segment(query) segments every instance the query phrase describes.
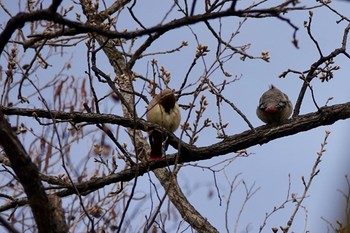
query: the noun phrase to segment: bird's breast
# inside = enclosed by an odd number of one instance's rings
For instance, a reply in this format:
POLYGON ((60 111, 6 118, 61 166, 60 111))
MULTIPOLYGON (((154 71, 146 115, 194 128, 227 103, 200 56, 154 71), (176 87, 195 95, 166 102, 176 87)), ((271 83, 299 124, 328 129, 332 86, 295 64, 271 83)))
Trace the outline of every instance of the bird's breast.
POLYGON ((163 127, 172 132, 174 132, 179 126, 181 119, 179 108, 177 104, 168 112, 166 112, 164 108, 160 105, 158 104, 148 111, 147 116, 148 121, 159 125, 163 127))

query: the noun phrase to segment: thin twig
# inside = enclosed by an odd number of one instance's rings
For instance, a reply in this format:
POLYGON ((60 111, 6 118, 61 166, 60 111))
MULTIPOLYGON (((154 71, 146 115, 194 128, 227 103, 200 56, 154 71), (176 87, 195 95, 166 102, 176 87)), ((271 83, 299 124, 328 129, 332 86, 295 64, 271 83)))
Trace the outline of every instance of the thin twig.
POLYGON ((284 233, 287 233, 290 229, 294 221, 294 219, 300 208, 302 203, 305 199, 307 196, 309 189, 311 186, 313 180, 317 175, 320 171, 318 167, 321 161, 321 159, 324 154, 327 143, 328 136, 330 135, 330 131, 326 131, 324 139, 322 143, 321 142, 321 147, 319 152, 317 152, 317 156, 314 164, 311 171, 309 179, 306 182, 302 176, 302 180, 304 184, 304 191, 300 199, 300 200, 295 199, 296 203, 297 203, 296 206, 285 227, 283 227, 284 231, 284 233))

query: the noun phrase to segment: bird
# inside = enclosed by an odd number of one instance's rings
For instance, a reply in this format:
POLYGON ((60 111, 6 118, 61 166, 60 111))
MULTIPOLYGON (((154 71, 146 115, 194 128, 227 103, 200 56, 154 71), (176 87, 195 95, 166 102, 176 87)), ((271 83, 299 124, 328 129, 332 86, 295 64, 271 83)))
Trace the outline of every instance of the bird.
MULTIPOLYGON (((174 93, 170 88, 166 88, 154 97, 150 102, 147 107, 147 111, 146 115, 147 121, 158 125, 171 132, 174 132, 179 127, 181 119, 180 111, 174 93)), ((163 153, 162 146, 164 140, 164 133, 159 132, 155 130, 149 131, 149 140, 151 147, 151 151, 149 157, 153 160, 157 160, 162 158, 163 153)))
POLYGON ((277 124, 287 120, 290 116, 293 110, 293 106, 287 95, 281 91, 273 85, 270 85, 269 90, 264 93, 259 100, 259 104, 256 110, 256 113, 259 119, 268 124, 277 124))

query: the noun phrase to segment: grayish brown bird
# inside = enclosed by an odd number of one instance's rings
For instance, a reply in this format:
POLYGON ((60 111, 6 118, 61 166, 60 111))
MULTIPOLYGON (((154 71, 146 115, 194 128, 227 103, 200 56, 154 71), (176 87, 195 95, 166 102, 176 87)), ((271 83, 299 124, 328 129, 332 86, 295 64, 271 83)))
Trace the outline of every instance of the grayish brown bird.
POLYGON ((288 119, 292 112, 293 108, 292 104, 287 95, 275 87, 276 86, 271 85, 269 90, 264 93, 263 94, 260 99, 259 104, 256 111, 257 116, 264 122, 268 124, 277 124, 288 119))
MULTIPOLYGON (((174 132, 179 126, 181 118, 179 107, 176 101, 176 97, 171 89, 164 89, 157 95, 152 99, 147 108, 147 112, 146 117, 149 122, 157 124, 169 131, 174 132)), ((151 147, 150 158, 153 159, 159 159, 163 156, 162 144, 165 139, 164 134, 154 130, 149 133, 149 139, 151 147)))

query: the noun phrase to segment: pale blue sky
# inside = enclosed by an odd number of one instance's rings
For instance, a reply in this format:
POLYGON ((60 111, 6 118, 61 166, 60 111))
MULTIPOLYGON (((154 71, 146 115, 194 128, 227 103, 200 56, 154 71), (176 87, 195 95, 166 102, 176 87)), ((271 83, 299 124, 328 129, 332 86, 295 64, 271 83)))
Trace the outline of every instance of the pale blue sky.
MULTIPOLYGON (((334 223, 334 216, 338 215, 341 207, 335 204, 342 196, 336 189, 348 190, 343 176, 348 172, 349 158, 348 133, 350 129, 349 120, 294 135, 278 139, 264 145, 248 148, 248 152, 253 154, 246 158, 239 158, 227 167, 224 172, 217 173, 218 186, 223 200, 221 207, 214 185, 213 175, 210 171, 186 165, 179 174, 179 179, 188 198, 204 217, 221 232, 226 232, 224 218, 229 187, 225 174, 231 182, 237 174, 241 173, 239 178, 244 180, 248 187, 254 184, 259 190, 246 205, 237 229, 241 233, 248 226, 249 232, 258 232, 266 213, 282 203, 285 199, 288 187, 288 174, 291 174, 291 192, 301 195, 303 191, 302 176, 308 178, 326 130, 331 132, 320 167, 321 172, 317 175, 309 192, 309 196, 303 204, 307 210, 307 229, 311 232, 326 232, 326 224, 320 219, 321 215, 334 223), (214 192, 213 198, 208 198, 209 190, 214 192)), ((227 87, 223 94, 234 103, 248 118, 255 127, 264 124, 255 116, 255 110, 261 95, 272 83, 288 95, 294 104, 297 98, 302 82, 296 75, 290 74, 284 80, 277 77, 288 68, 300 71, 308 70, 310 65, 318 59, 318 53, 315 46, 307 35, 303 22, 308 20, 308 11, 299 11, 284 15, 292 21, 299 29, 297 37, 301 49, 297 49, 291 44, 293 29, 284 22, 275 18, 261 19, 248 19, 231 45, 236 46, 251 43, 251 48, 246 52, 259 57, 262 51, 269 51, 271 58, 269 63, 259 60, 241 60, 234 58, 225 64, 227 71, 241 79, 227 87)), ((136 63, 134 71, 151 78, 151 67, 146 65, 154 58, 170 72, 172 78, 170 86, 177 90, 193 59, 197 45, 189 28, 183 27, 163 35, 146 53, 172 49, 179 46, 182 41, 188 41, 190 45, 175 54, 145 57, 136 63)), ((335 97, 328 105, 349 101, 350 68, 348 59, 341 55, 334 60, 342 68, 335 72, 335 78, 328 83, 322 83, 318 80, 312 81, 317 103, 322 107, 330 96, 335 97)), ((327 9, 315 9, 312 30, 325 55, 340 46, 343 31, 347 22, 335 23, 339 18, 327 9)), ((137 5, 135 13, 147 27, 158 23, 170 6, 166 1, 153 1, 137 5)), ((211 65, 215 57, 216 41, 202 23, 190 26, 198 37, 199 43, 209 46, 210 52, 205 58, 207 64, 211 65)), ((230 136, 249 129, 246 123, 231 109, 223 105, 223 121, 230 123, 226 131, 230 136)), ((71 48, 66 51, 73 52, 72 73, 77 76, 85 77, 86 63, 86 54, 84 44, 79 47, 71 48)), ((269 220, 263 232, 271 232, 271 227, 286 225, 294 208, 294 203, 289 203, 269 220)), ((232 196, 230 208, 230 232, 233 232, 237 214, 242 203, 244 191, 243 186, 239 186, 232 196)), ((241 19, 230 17, 222 20, 223 34, 227 40, 241 19)), ((200 137, 196 145, 204 146, 218 141, 214 129, 207 129, 200 137)), ((217 117, 214 97, 206 92, 209 103, 205 116, 217 121, 217 117)), ((301 110, 301 114, 317 111, 312 102, 310 92, 307 91, 301 110)), ((304 232, 305 212, 301 209, 295 220, 292 231, 304 232)), ((125 11, 117 25, 120 29, 127 28, 130 32, 136 28, 125 11)), ((349 18, 350 3, 335 0, 331 5, 349 18)), ((202 166, 209 166, 234 156, 234 153, 197 163, 202 166)), ((149 192, 148 176, 139 177, 138 193, 149 192)), ((190 82, 198 79, 203 73, 203 66, 200 61, 190 76, 190 82)), ((98 67, 107 73, 113 71, 103 55, 98 60, 98 67)), ((217 84, 225 79, 221 72, 217 71, 209 77, 217 84)), ((250 1, 239 1, 237 5, 238 10, 244 5, 249 5, 250 1)), ((179 99, 180 104, 187 104, 191 97, 179 99)), ((139 115, 143 115, 144 103, 140 102, 139 115)), ((113 113, 119 114, 118 106, 113 106, 113 113)), ((148 202, 140 208, 147 213, 148 202)), ((139 80, 136 86, 141 90, 143 83, 139 80)), ((110 105, 100 109, 109 113, 110 105)), ((106 89, 102 88, 97 92, 102 96, 106 89)), ((53 64, 59 64, 61 60, 49 61, 53 64)), ((51 73, 50 69, 40 74, 47 75, 51 73)), ((213 26, 217 26, 217 21, 209 21, 213 26)), ((182 110, 183 120, 188 112, 182 110)), ((1 64, 5 67, 3 58, 0 58, 1 64)), ((140 214, 139 218, 143 221, 144 215, 140 214)), ((173 232, 170 224, 168 231, 173 232)), ((281 1, 269 1, 270 4, 281 1)), ((180 129, 175 134, 180 135, 180 129)), ((135 207, 140 203, 134 202, 135 207)), ((131 216, 134 210, 127 215, 131 216)))

